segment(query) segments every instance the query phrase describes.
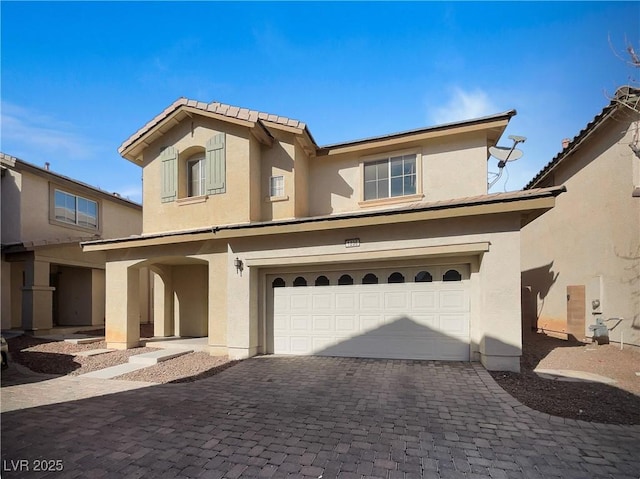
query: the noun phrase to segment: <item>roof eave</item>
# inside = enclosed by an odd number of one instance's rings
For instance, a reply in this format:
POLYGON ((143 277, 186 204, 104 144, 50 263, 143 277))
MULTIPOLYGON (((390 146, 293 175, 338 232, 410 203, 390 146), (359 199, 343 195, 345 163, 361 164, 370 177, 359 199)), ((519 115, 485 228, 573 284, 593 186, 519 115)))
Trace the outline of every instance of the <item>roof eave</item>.
POLYGON ((517 110, 513 109, 500 113, 484 117, 400 132, 357 140, 323 146, 318 149, 318 156, 332 156, 345 153, 384 146, 390 146, 411 141, 419 141, 425 139, 462 133, 470 131, 487 130, 492 130, 493 134, 488 138, 490 144, 495 144, 504 132, 511 118, 517 114, 517 110))
POLYGON ((386 224, 410 222, 504 213, 530 214, 537 211, 543 212, 555 206, 555 197, 564 192, 566 188, 562 186, 531 191, 511 197, 497 194, 483 196, 478 199, 462 199, 458 202, 441 204, 413 205, 403 208, 357 212, 341 215, 332 215, 259 223, 246 223, 233 225, 215 226, 193 230, 161 233, 135 237, 111 239, 86 242, 82 244, 84 251, 97 251, 170 244, 219 239, 319 231, 324 231, 328 228, 337 229, 386 224))

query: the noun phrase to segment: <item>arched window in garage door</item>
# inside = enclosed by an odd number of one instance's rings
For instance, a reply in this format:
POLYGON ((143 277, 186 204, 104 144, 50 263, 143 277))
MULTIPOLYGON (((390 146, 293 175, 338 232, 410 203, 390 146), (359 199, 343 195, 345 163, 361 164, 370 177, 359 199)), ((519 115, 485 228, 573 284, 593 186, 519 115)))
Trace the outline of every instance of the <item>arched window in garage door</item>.
POLYGON ((307 282, 305 278, 300 276, 301 277, 298 277, 294 280, 293 285, 295 287, 307 286, 307 282))
POLYGON ((273 280, 272 285, 273 288, 281 287, 285 287, 285 281, 281 278, 277 278, 273 280))
POLYGON ((353 285, 353 279, 350 275, 346 274, 340 277, 338 281, 338 285, 353 285))
POLYGON ((443 276, 443 281, 452 281, 450 282, 457 281, 461 281, 462 279, 461 273, 454 269, 449 269, 451 270, 446 271, 444 275, 443 276))
POLYGON ((378 284, 378 278, 375 274, 371 273, 367 273, 363 278, 362 280, 362 284, 378 284))
POLYGON ((330 281, 329 280, 326 276, 322 275, 318 277, 317 277, 315 281, 315 286, 328 286, 330 285, 330 281))
POLYGON ((388 283, 404 283, 405 281, 404 277, 401 273, 397 272, 393 272, 388 278, 388 283))
POLYGON ((427 271, 420 271, 415 277, 415 282, 432 282, 433 280, 432 275, 427 271))

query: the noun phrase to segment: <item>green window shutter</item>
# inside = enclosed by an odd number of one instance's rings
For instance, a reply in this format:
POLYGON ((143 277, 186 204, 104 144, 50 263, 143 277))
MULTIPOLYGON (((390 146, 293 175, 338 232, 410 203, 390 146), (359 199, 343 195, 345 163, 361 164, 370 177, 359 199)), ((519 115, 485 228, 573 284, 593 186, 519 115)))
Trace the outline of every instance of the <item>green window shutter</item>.
POLYGON ((172 147, 167 147, 162 152, 160 156, 161 160, 161 200, 163 203, 175 201, 177 196, 177 178, 178 174, 177 167, 177 150, 172 147))
POLYGON ((206 161, 205 165, 206 183, 206 194, 218 194, 226 192, 226 169, 225 146, 225 133, 219 133, 208 140, 206 147, 206 161))

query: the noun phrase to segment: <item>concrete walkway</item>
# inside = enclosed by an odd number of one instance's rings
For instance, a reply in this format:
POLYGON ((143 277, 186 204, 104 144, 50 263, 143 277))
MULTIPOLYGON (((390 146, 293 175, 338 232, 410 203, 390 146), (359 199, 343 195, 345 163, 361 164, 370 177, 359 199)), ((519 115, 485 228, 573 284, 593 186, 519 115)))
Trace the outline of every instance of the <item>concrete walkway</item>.
MULTIPOLYGON (((19 386, 13 396, 47 396, 57 403, 2 413, 2 460, 9 461, 45 458, 63 461, 64 470, 60 477, 339 478, 404 478, 629 478, 638 479, 640 426, 612 426, 560 419, 530 410, 503 391, 479 364, 306 357, 262 357, 243 361, 215 376, 191 383, 148 386, 128 382, 135 390, 119 391, 120 381, 100 381, 100 395, 86 399, 94 385, 87 380, 68 380, 68 384, 55 380, 19 386), (68 394, 79 399, 70 402, 68 394)), ((4 470, 3 477, 44 477, 40 474, 4 470)))

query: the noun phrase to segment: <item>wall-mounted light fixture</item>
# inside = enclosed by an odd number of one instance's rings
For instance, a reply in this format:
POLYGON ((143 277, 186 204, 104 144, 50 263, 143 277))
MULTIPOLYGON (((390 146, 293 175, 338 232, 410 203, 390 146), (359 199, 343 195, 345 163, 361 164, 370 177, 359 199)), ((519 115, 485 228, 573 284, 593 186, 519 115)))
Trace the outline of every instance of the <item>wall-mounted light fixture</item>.
POLYGON ((238 274, 241 274, 243 270, 243 261, 237 257, 236 257, 234 261, 234 265, 238 274))

